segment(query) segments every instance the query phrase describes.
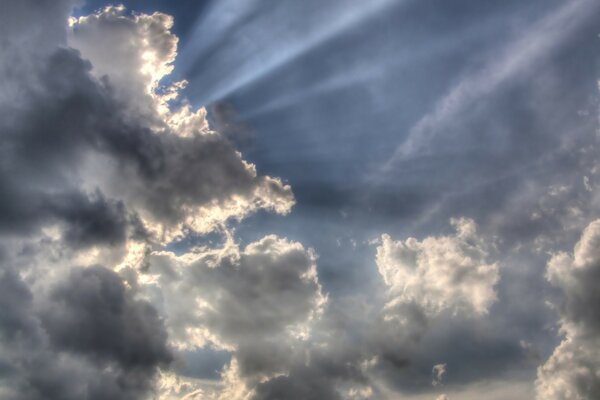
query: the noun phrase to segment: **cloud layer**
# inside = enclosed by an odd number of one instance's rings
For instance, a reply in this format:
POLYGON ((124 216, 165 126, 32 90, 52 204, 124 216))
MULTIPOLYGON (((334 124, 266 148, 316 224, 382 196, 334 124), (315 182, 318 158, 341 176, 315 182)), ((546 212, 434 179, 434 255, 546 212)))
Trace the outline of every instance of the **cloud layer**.
MULTIPOLYGON (((571 85, 555 78, 566 71, 571 78, 582 71, 564 63, 559 50, 574 35, 592 2, 584 0, 545 12, 500 54, 449 85, 432 82, 444 95, 407 132, 386 165, 368 166, 375 178, 339 166, 344 184, 326 181, 337 175, 326 166, 285 160, 288 170, 299 169, 298 212, 291 212, 297 200, 287 179, 261 174, 260 154, 248 162, 225 132, 214 127, 229 122, 222 105, 212 114, 183 97, 188 82, 175 78, 179 43, 174 18, 166 13, 131 13, 123 6, 106 6, 84 16, 72 17, 76 0, 25 0, 3 3, 0 24, 0 398, 14 400, 126 399, 205 400, 341 399, 345 400, 505 398, 551 400, 590 400, 600 396, 599 305, 600 245, 597 146, 594 140, 597 100, 548 99, 571 85), (556 70, 534 73, 542 61, 553 65, 556 70), (508 116, 490 121, 490 112, 508 116), (519 86, 531 77, 532 87, 519 86), (350 187, 363 185, 358 195, 350 187)), ((241 66, 245 76, 229 77, 218 71, 221 93, 248 87, 253 77, 267 76, 312 56, 345 66, 350 63, 312 48, 322 40, 335 42, 342 31, 355 46, 362 9, 346 5, 340 19, 295 45, 290 58, 276 51, 264 71, 249 71, 256 57, 241 66)), ((381 1, 367 13, 371 24, 382 11, 424 18, 422 3, 381 1)), ((256 21, 269 21, 257 1, 239 9, 252 15, 227 17, 261 37, 256 21)), ((206 63, 226 62, 217 51, 222 39, 207 37, 206 63)), ((308 72, 299 71, 272 84, 286 88, 308 72)), ((307 124, 297 124, 307 131, 303 140, 330 134, 307 124)), ((577 80, 571 97, 596 92, 577 80)), ((345 137, 331 135, 335 150, 345 154, 345 137)), ((349 99, 340 95, 326 111, 333 114, 349 99)), ((431 52, 469 34, 460 31, 431 52)), ((232 4, 207 6, 209 16, 232 4)), ((385 148, 390 138, 367 137, 385 148)), ((336 131, 344 131, 343 118, 334 118, 336 131)), ((466 8, 460 0, 454 4, 463 19, 466 8)), ((331 87, 354 81, 343 75, 331 87)), ((336 0, 324 15, 334 15, 336 0)), ((289 13, 276 5, 277 17, 289 13)), ((203 45, 188 42, 189 50, 203 45)))

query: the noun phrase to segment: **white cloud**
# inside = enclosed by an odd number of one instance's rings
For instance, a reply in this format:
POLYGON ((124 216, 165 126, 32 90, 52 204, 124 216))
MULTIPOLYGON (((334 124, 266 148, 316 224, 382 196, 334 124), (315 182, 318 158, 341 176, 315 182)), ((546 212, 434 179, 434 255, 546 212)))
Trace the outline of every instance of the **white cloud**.
POLYGON ((447 236, 430 236, 420 241, 414 238, 396 241, 386 234, 382 235, 382 243, 377 249, 376 261, 380 273, 388 287, 390 300, 386 307, 392 309, 400 305, 413 303, 419 305, 430 317, 447 310, 455 314, 459 313, 481 315, 487 313, 491 305, 496 299, 495 285, 499 278, 497 264, 488 262, 488 245, 478 236, 474 221, 465 218, 450 220, 456 230, 456 234, 447 236))
POLYGON ((563 302, 558 307, 561 316, 560 327, 565 337, 545 364, 538 369, 538 378, 536 382, 537 398, 541 400, 584 400, 597 398, 600 394, 600 318, 597 311, 600 306, 600 295, 598 291, 597 284, 600 273, 600 219, 589 224, 584 230, 572 254, 562 252, 554 255, 547 265, 547 278, 551 284, 561 289, 564 297, 563 302))
POLYGON ((136 124, 135 129, 147 129, 151 140, 123 137, 124 144, 129 140, 137 152, 147 152, 144 170, 150 169, 151 179, 140 177, 135 165, 131 168, 97 156, 88 157, 82 169, 83 183, 89 191, 100 186, 104 192, 123 201, 138 212, 150 230, 162 241, 168 241, 190 230, 203 233, 212 231, 229 219, 241 219, 261 207, 286 215, 294 203, 291 188, 278 178, 258 176, 255 166, 245 161, 224 136, 210 129, 204 107, 193 109, 185 99, 176 107, 171 104, 186 83, 182 81, 161 86, 161 82, 170 76, 177 53, 178 38, 171 32, 173 17, 160 13, 127 15, 124 6, 109 6, 94 14, 71 20, 67 43, 82 52, 83 57, 91 61, 93 75, 99 79, 108 79, 107 84, 122 104, 126 124, 136 124))
POLYGON ((442 380, 447 370, 447 364, 437 364, 432 367, 433 378, 432 385, 435 386, 442 384, 442 380))

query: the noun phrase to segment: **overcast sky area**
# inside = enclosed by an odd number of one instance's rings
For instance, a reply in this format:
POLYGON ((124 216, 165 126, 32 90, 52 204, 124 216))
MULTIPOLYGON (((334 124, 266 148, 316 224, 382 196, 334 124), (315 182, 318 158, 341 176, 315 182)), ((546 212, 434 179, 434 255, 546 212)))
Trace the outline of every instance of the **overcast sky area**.
POLYGON ((129 0, 111 4, 101 0, 0 0, 0 400, 600 400, 600 1, 594 0, 129 0))

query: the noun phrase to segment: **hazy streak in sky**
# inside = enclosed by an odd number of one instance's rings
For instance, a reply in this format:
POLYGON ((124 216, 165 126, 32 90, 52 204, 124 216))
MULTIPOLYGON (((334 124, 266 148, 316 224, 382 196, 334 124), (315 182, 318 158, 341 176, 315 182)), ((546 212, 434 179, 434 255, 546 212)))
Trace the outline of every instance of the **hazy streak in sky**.
POLYGON ((476 73, 466 77, 453 87, 436 104, 434 110, 421 118, 410 130, 404 143, 398 147, 390 159, 382 165, 381 172, 392 171, 395 163, 412 156, 426 146, 428 141, 433 138, 441 125, 450 118, 456 118, 458 114, 462 112, 474 101, 492 92, 509 79, 529 68, 552 50, 561 44, 578 25, 582 18, 593 15, 589 7, 597 7, 599 3, 589 0, 582 0, 569 2, 544 18, 530 29, 522 34, 498 55, 494 55, 485 68, 476 73))
MULTIPOLYGON (((380 50, 380 54, 374 59, 366 59, 350 68, 336 69, 336 74, 307 87, 298 89, 285 95, 270 99, 267 103, 257 105, 254 109, 250 110, 241 115, 245 118, 252 118, 287 108, 323 95, 354 86, 369 85, 376 81, 388 79, 399 70, 412 67, 416 65, 431 62, 436 58, 454 52, 477 37, 482 35, 482 32, 496 27, 500 20, 485 20, 480 23, 471 25, 451 35, 445 35, 430 43, 420 43, 416 46, 405 46, 400 42, 399 51, 391 53, 385 49, 380 50)), ((386 97, 380 102, 386 104, 395 104, 396 100, 403 93, 380 91, 379 95, 386 97)))
POLYGON ((191 33, 190 38, 180 51, 179 68, 187 72, 192 68, 197 61, 211 52, 220 48, 222 44, 232 32, 235 32, 246 19, 251 18, 260 11, 256 0, 246 0, 242 2, 231 0, 213 0, 209 5, 206 11, 199 15, 195 22, 191 33))
MULTIPOLYGON (((252 82, 265 76, 282 66, 291 62, 322 43, 356 26, 392 5, 401 3, 405 0, 371 0, 367 2, 355 2, 352 7, 345 6, 336 11, 334 19, 321 21, 317 27, 305 27, 305 34, 301 35, 292 28, 274 25, 269 31, 261 30, 253 30, 251 26, 247 27, 239 49, 235 46, 229 49, 229 55, 223 55, 222 62, 224 68, 231 68, 232 64, 238 63, 243 60, 239 65, 233 67, 233 71, 229 74, 220 75, 215 85, 212 78, 206 78, 207 85, 198 85, 198 91, 203 93, 195 93, 200 104, 208 104, 221 99, 252 82)), ((183 51, 183 58, 187 59, 196 56, 183 51)), ((200 58, 193 67, 205 61, 200 58)), ((198 73, 196 77, 202 81, 202 74, 198 73)), ((197 73, 192 67, 192 76, 197 73)), ((223 74, 221 68, 216 67, 223 74)))

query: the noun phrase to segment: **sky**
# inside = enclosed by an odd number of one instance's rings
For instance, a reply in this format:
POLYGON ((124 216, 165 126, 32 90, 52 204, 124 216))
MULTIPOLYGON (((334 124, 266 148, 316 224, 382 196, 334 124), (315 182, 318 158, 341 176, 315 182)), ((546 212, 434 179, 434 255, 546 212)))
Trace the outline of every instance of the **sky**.
POLYGON ((600 398, 600 147, 600 2, 593 0, 279 0, 126 0, 119 4, 97 0, 0 0, 0 400, 150 399, 175 400, 592 400, 600 398))

